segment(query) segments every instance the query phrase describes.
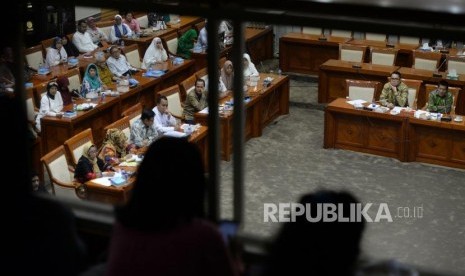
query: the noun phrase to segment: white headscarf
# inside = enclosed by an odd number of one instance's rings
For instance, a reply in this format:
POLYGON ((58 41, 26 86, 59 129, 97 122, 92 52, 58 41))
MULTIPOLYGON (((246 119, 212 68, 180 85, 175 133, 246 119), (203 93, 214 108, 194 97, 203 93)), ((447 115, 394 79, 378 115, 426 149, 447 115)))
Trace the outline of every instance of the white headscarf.
POLYGON ((142 69, 146 69, 152 65, 152 64, 161 62, 165 62, 168 58, 166 50, 163 48, 163 44, 161 44, 162 49, 157 48, 157 42, 161 43, 161 39, 159 37, 155 37, 152 41, 150 45, 147 49, 144 55, 143 61, 141 67, 142 69))
POLYGON ((244 53, 242 57, 248 61, 248 66, 244 66, 244 77, 246 78, 252 76, 259 76, 259 72, 257 70, 255 66, 251 61, 250 56, 246 53, 244 53))

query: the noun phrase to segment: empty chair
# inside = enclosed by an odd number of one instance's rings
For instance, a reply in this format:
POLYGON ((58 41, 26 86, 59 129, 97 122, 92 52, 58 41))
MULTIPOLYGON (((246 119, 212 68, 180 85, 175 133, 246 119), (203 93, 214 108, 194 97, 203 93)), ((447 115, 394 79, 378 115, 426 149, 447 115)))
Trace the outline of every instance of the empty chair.
POLYGON ((136 19, 138 22, 141 28, 148 28, 148 17, 147 15, 143 15, 143 16, 136 18, 136 19))
POLYGON ((362 46, 345 44, 340 44, 339 47, 339 59, 342 60, 346 61, 362 63, 364 59, 366 50, 367 48, 366 46, 362 46))
POLYGON ((448 56, 447 59, 447 66, 449 73, 451 70, 455 70, 457 74, 465 74, 465 56, 448 56))
POLYGON ((378 97, 381 87, 381 83, 376 81, 368 81, 360 80, 346 79, 346 95, 348 95, 351 100, 355 100, 359 99, 364 100, 368 102, 372 102, 374 100, 378 97))
POLYGON ((106 126, 103 130, 103 137, 105 137, 108 129, 116 128, 117 129, 121 130, 126 136, 129 140, 130 134, 130 120, 128 116, 126 116, 106 126))
POLYGON ((124 49, 124 55, 125 55, 127 60, 131 66, 138 68, 141 68, 141 62, 140 55, 138 47, 138 44, 130 44, 132 45, 125 46, 124 49))
MULTIPOLYGON (((124 111, 123 110, 122 117, 128 116, 130 124, 132 125, 134 122, 135 121, 140 118, 142 111, 142 107, 141 103, 137 103, 124 111)), ((129 135, 128 137, 130 137, 129 135)))
POLYGON ((32 47, 25 49, 25 58, 28 65, 32 68, 36 70, 38 70, 40 65, 44 64, 44 60, 43 56, 44 56, 42 45, 37 45, 32 47))
POLYGON ((186 79, 179 84, 180 88, 180 91, 181 101, 184 102, 186 98, 188 93, 195 89, 195 82, 197 78, 197 76, 196 75, 192 75, 192 76, 186 79))
MULTIPOLYGON (((451 109, 451 114, 455 114, 455 109, 458 97, 459 94, 461 89, 457 87, 450 87, 449 85, 448 90, 448 92, 452 93, 453 101, 451 109)), ((425 84, 425 104, 423 108, 421 109, 425 110, 427 109, 429 100, 430 93, 434 90, 438 88, 438 86, 433 84, 425 84)))
POLYGON ((74 172, 71 170, 66 157, 65 149, 63 145, 62 145, 48 153, 41 158, 42 163, 46 169, 49 177, 52 188, 52 192, 55 196, 70 199, 80 199, 80 198, 77 192, 77 185, 74 181, 74 172))
POLYGON ((183 120, 183 107, 181 101, 180 93, 180 89, 179 85, 174 85, 172 86, 167 88, 160 91, 155 94, 157 98, 160 95, 166 96, 168 101, 168 109, 171 113, 174 116, 178 119, 183 120))
POLYGON ((56 37, 47 39, 41 41, 43 51, 43 55, 45 59, 48 50, 52 45, 55 38, 56 37))
POLYGON ((405 79, 400 80, 408 86, 408 106, 412 108, 412 109, 416 109, 418 108, 417 104, 418 94, 419 93, 422 82, 421 80, 405 79))
POLYGON ((70 159, 70 161, 71 165, 75 167, 77 164, 79 159, 82 155, 82 153, 84 146, 94 144, 94 142, 91 128, 89 128, 79 133, 68 139, 64 142, 64 146, 70 159))
POLYGON ((425 70, 434 71, 438 70, 438 69, 440 62, 441 57, 441 53, 435 52, 417 50, 413 50, 413 63, 412 67, 416 69, 421 69, 425 70))
POLYGON ((370 50, 371 62, 372 64, 387 65, 391 66, 395 65, 397 57, 398 49, 390 48, 379 48, 371 47, 370 50))
POLYGON ((162 37, 160 37, 162 41, 164 47, 167 51, 169 55, 177 56, 178 40, 178 36, 177 32, 174 32, 170 34, 162 37))
POLYGON ((337 37, 352 38, 353 34, 353 32, 348 30, 339 30, 335 29, 337 30, 331 30, 330 35, 333 36, 337 37))
POLYGON ((323 33, 323 29, 322 28, 312 27, 304 26, 303 28, 302 26, 302 31, 300 31, 304 34, 319 35, 321 35, 323 33))
POLYGON ((377 41, 386 41, 386 34, 374 33, 365 33, 365 38, 366 40, 377 41))
POLYGON ((400 44, 408 44, 419 45, 420 43, 420 38, 418 37, 403 36, 399 36, 399 40, 398 40, 400 44))

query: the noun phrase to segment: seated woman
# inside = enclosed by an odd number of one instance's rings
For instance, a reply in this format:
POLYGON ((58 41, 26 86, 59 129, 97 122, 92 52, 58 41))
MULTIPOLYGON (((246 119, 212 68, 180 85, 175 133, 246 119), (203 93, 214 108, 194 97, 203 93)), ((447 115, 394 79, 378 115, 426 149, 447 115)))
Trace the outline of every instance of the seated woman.
POLYGON ((163 46, 162 41, 159 37, 155 37, 152 41, 150 45, 147 49, 145 53, 141 67, 142 69, 146 69, 150 68, 153 64, 160 63, 167 61, 168 57, 167 53, 163 46))
POLYGON ((127 12, 123 21, 123 23, 127 24, 132 31, 132 32, 136 33, 140 33, 141 32, 140 25, 136 18, 133 17, 133 13, 131 12, 127 12))
POLYGON ((97 156, 97 146, 93 145, 87 145, 83 147, 83 151, 82 155, 79 159, 75 169, 74 179, 80 183, 84 183, 90 180, 95 178, 102 177, 105 170, 110 169, 110 165, 104 163, 102 159, 97 156))
POLYGON ((47 116, 60 117, 62 114, 63 106, 63 102, 61 94, 58 90, 58 83, 52 81, 47 84, 47 92, 42 96, 40 104, 40 108, 39 113, 36 118, 36 129, 41 132, 41 118, 47 116))
POLYGON ((101 81, 97 67, 95 64, 91 63, 87 67, 82 83, 81 88, 81 93, 80 91, 81 96, 85 98, 87 94, 93 91, 95 92, 99 91, 103 91, 107 89, 107 86, 101 81))
POLYGON ((72 103, 72 98, 73 96, 70 90, 69 89, 69 85, 70 85, 68 77, 64 76, 61 76, 57 78, 58 90, 59 90, 63 101, 63 105, 65 106, 72 103))
POLYGON ((54 66, 67 62, 67 58, 68 56, 66 51, 63 46, 62 41, 62 39, 58 37, 55 37, 50 48, 48 48, 46 56, 45 64, 48 66, 54 66))
POLYGON ((233 65, 231 61, 229 60, 227 60, 224 64, 222 69, 221 70, 220 74, 221 80, 225 86, 227 90, 232 91, 233 86, 234 72, 233 65))
POLYGON ((68 57, 77 57, 80 55, 79 51, 72 41, 70 41, 66 35, 61 35, 60 37, 62 42, 63 48, 64 48, 66 52, 68 57))
POLYGON ((96 63, 95 63, 98 69, 98 73, 103 84, 107 86, 109 86, 114 82, 115 82, 120 79, 119 78, 113 75, 106 62, 106 60, 105 56, 103 52, 99 52, 95 54, 96 58, 96 63))
POLYGON ((194 43, 197 37, 197 33, 195 29, 191 29, 187 31, 179 38, 178 43, 177 54, 182 57, 185 58, 190 58, 191 56, 191 52, 190 50, 194 48, 194 43))
POLYGON ((119 164, 123 159, 123 161, 132 157, 131 153, 135 153, 135 145, 128 142, 128 139, 124 133, 124 132, 116 128, 112 128, 108 129, 98 156, 103 160, 108 163, 113 164, 119 164))
POLYGON ((244 63, 243 61, 244 74, 244 78, 247 79, 251 77, 252 76, 259 76, 259 72, 257 70, 255 66, 251 61, 250 56, 246 53, 244 53, 243 57, 244 63))

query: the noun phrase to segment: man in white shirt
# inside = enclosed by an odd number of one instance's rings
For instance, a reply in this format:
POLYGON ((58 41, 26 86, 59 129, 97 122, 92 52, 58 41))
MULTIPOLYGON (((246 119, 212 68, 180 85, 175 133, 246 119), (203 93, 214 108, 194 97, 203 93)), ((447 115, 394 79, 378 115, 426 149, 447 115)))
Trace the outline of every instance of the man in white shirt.
POLYGON ((115 44, 119 42, 122 38, 126 38, 131 37, 133 32, 132 31, 128 25, 122 22, 122 16, 118 14, 116 15, 115 16, 115 24, 111 27, 109 39, 110 39, 111 43, 115 44))
POLYGON ((74 33, 73 38, 73 42, 74 44, 81 53, 89 53, 99 48, 98 47, 97 45, 93 43, 92 38, 88 32, 87 31, 87 24, 85 20, 79 20, 78 23, 78 28, 77 32, 74 33))
POLYGON ((131 67, 131 66, 124 55, 121 55, 121 51, 118 46, 112 46, 109 48, 111 56, 108 58, 106 62, 109 68, 113 75, 119 78, 123 76, 130 76, 131 74, 131 70, 137 71, 136 70, 136 69, 131 67))
POLYGON ((157 100, 157 105, 152 109, 155 113, 155 118, 154 123, 159 135, 163 135, 165 133, 170 131, 179 130, 179 127, 175 117, 169 112, 168 107, 168 101, 166 97, 167 96, 160 95, 157 100))

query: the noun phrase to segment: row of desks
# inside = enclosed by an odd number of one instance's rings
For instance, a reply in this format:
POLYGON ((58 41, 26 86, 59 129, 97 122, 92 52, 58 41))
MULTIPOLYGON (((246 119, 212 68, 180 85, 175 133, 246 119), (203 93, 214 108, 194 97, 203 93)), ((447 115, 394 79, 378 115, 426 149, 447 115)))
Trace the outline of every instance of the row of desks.
POLYGON ((321 65, 319 73, 318 103, 328 103, 338 98, 347 96, 345 87, 346 79, 378 81, 385 84, 392 73, 397 70, 402 74, 402 78, 408 79, 421 80, 423 83, 418 94, 417 106, 424 106, 426 102, 426 94, 424 84, 437 84, 441 79, 445 79, 451 87, 458 87, 462 89, 457 99, 456 114, 465 114, 465 99, 464 95, 465 83, 465 76, 460 75, 458 80, 452 80, 446 79, 446 72, 439 72, 442 77, 434 77, 432 71, 417 69, 406 67, 378 65, 367 63, 359 64, 362 68, 352 68, 353 63, 339 60, 330 59, 321 65))
MULTIPOLYGON (((314 35, 298 33, 288 33, 280 38, 279 42, 280 52, 280 68, 285 72, 291 72, 315 75, 319 73, 319 67, 329 59, 339 59, 339 45, 344 43, 353 45, 382 48, 386 48, 387 44, 383 41, 377 41, 358 39, 327 36, 324 41, 320 35, 314 35)), ((421 45, 396 43, 389 46, 398 50, 397 60, 395 65, 401 67, 412 67, 413 61, 413 50, 417 49, 421 45)), ((450 55, 457 55, 457 49, 450 49, 450 55)), ((368 53, 365 57, 365 62, 370 62, 368 53)), ((443 54, 443 61, 446 57, 446 54, 443 54)))
POLYGON ((433 121, 414 118, 413 113, 409 112, 394 115, 363 110, 357 110, 351 105, 346 102, 345 98, 338 98, 329 104, 325 110, 324 148, 335 148, 356 151, 394 158, 406 162, 422 162, 465 169, 465 122, 452 122, 433 121))
MULTIPOLYGON (((186 59, 182 65, 173 65, 169 62, 158 65, 157 69, 166 69, 169 71, 160 78, 154 78, 142 77, 142 71, 133 76, 140 84, 117 97, 106 96, 104 100, 96 99, 90 102, 98 103, 96 107, 88 111, 78 111, 76 117, 68 118, 44 117, 41 122, 41 127, 42 149, 44 154, 63 144, 64 141, 78 133, 90 127, 96 144, 100 144, 104 139, 103 128, 113 122, 121 118, 121 113, 130 107, 140 102, 144 107, 153 108, 155 105, 155 99, 157 92, 165 88, 179 83, 193 74, 194 62, 186 59)), ((85 99, 79 99, 74 103, 79 104, 85 102, 89 102, 85 99)), ((73 109, 73 105, 67 105, 63 110, 69 110, 73 109)))

